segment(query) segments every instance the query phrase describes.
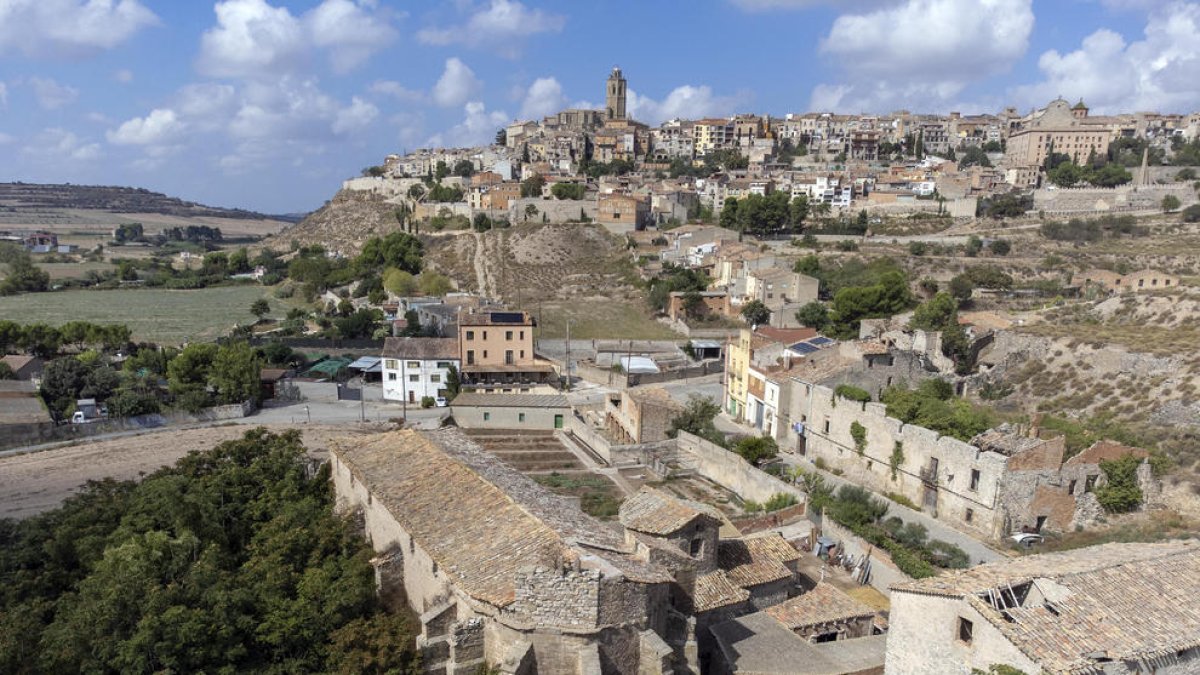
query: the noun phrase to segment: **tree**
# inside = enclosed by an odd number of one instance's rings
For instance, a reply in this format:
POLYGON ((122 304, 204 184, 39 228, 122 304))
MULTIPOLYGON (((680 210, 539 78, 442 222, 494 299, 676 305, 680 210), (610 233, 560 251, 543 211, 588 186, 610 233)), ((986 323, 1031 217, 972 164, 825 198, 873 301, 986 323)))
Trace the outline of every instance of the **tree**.
POLYGON ((674 438, 682 431, 699 437, 721 446, 725 445, 725 438, 715 427, 714 419, 720 411, 720 407, 713 399, 696 394, 692 394, 684 408, 671 422, 671 426, 667 433, 669 437, 674 438))
POLYGON ((382 238, 374 237, 367 241, 356 261, 360 267, 378 269, 392 267, 415 274, 422 270, 423 245, 419 239, 413 235, 403 232, 392 232, 382 238))
POLYGON ((1162 200, 1161 205, 1163 212, 1172 212, 1177 210, 1180 208, 1181 204, 1180 200, 1175 195, 1165 195, 1162 200))
POLYGON ((983 247, 982 239, 974 235, 970 235, 964 249, 965 255, 968 257, 977 257, 983 247))
POLYGON ((1200 204, 1194 204, 1184 209, 1182 213, 1182 218, 1183 222, 1190 223, 1200 222, 1200 204))
POLYGON ((434 177, 435 181, 439 182, 444 178, 449 175, 450 169, 444 160, 437 160, 434 171, 434 177))
POLYGON ((917 307, 909 324, 909 329, 928 331, 941 331, 950 326, 957 324, 957 317, 958 301, 948 292, 939 292, 933 298, 917 307))
POLYGON ((820 332, 829 324, 828 310, 824 304, 820 302, 815 301, 802 306, 795 314, 796 319, 800 324, 814 329, 820 332))
POLYGON ((966 302, 971 299, 974 289, 974 285, 968 277, 962 273, 952 278, 949 284, 949 293, 961 303, 966 302))
POLYGON ((918 257, 923 256, 927 250, 927 246, 925 242, 917 241, 911 241, 908 246, 908 250, 911 255, 918 257))
POLYGON ((28 353, 43 358, 48 358, 58 353, 62 340, 61 334, 55 327, 41 323, 26 325, 21 334, 20 346, 28 353))
POLYGON ((394 295, 402 297, 409 297, 415 295, 418 289, 418 285, 415 277, 410 272, 391 267, 384 272, 383 279, 383 285, 386 290, 394 295))
POLYGON ((16 378, 15 374, 11 367, 8 363, 0 362, 0 380, 11 380, 16 378))
POLYGON ((461 387, 461 379, 457 367, 450 363, 445 380, 447 394, 446 398, 452 401, 460 393, 461 387))
POLYGON ((491 218, 485 213, 479 211, 475 216, 473 220, 473 229, 477 232, 484 232, 492 229, 493 225, 491 218))
POLYGON ((210 343, 196 343, 186 346, 169 364, 167 370, 169 392, 177 397, 190 393, 205 393, 209 380, 209 374, 218 351, 217 345, 210 343))
POLYGON ((32 263, 30 256, 25 251, 19 251, 8 259, 8 272, 6 277, 0 281, 0 295, 11 295, 23 292, 43 292, 49 288, 49 274, 32 263))
POLYGON ((418 285, 420 290, 423 295, 434 297, 442 297, 453 291, 453 287, 450 280, 447 276, 431 270, 421 274, 418 279, 418 285))
POLYGON ((765 304, 758 300, 753 300, 744 304, 740 313, 749 325, 762 325, 768 323, 772 312, 767 308, 765 304))
POLYGON ((903 273, 898 271, 891 271, 883 274, 877 283, 867 286, 853 286, 839 289, 834 296, 831 317, 835 335, 841 338, 852 338, 858 334, 861 319, 889 317, 910 307, 912 297, 907 280, 903 273))
POLYGON ((551 187, 551 193, 554 198, 560 200, 582 200, 586 192, 586 186, 579 183, 574 183, 560 182, 551 187))
POLYGON ((995 255, 1000 256, 1007 256, 1011 250, 1011 245, 1007 240, 1001 239, 996 239, 991 242, 989 247, 991 252, 995 255))
POLYGON ((1096 499, 1108 513, 1126 513, 1137 509, 1143 501, 1143 494, 1137 479, 1137 470, 1142 460, 1132 454, 1127 454, 1117 459, 1101 461, 1100 466, 1107 479, 1106 484, 1095 489, 1096 499))
POLYGON ((527 204, 524 210, 525 221, 527 222, 531 217, 535 217, 539 214, 539 210, 536 205, 532 204, 527 204))
POLYGON ((246 342, 238 341, 221 346, 215 354, 209 376, 208 384, 215 391, 218 402, 224 404, 240 403, 246 401, 258 401, 260 397, 260 379, 261 363, 254 351, 246 342))
POLYGON ((269 302, 265 299, 260 298, 251 303, 250 311, 260 322, 270 311, 269 302))
POLYGON ((964 152, 962 158, 957 161, 960 169, 972 166, 991 167, 992 165, 984 149, 977 146, 970 146, 964 152))
POLYGON ((410 198, 415 200, 419 200, 425 195, 426 191, 423 185, 416 183, 410 187, 407 193, 410 198))
POLYGON ((778 454, 778 447, 776 441, 768 436, 743 438, 735 444, 733 451, 751 464, 757 466, 763 461, 775 458, 778 454))
POLYGON ((40 395, 54 419, 61 419, 79 397, 85 385, 88 368, 76 358, 64 357, 48 362, 43 370, 40 388, 40 395))
POLYGON ((456 162, 452 170, 453 175, 463 178, 469 178, 474 174, 475 170, 473 163, 469 160, 464 159, 456 162))
POLYGON ((809 203, 807 195, 801 194, 792 199, 789 205, 789 222, 792 227, 798 228, 803 225, 809 214, 809 203))
POLYGON ((521 183, 521 198, 541 198, 543 189, 546 183, 546 179, 539 174, 535 174, 521 183))
POLYGON ((1047 177, 1049 181, 1060 187, 1069 188, 1074 186, 1083 181, 1087 177, 1083 169, 1070 161, 1057 164, 1047 172, 1047 177))

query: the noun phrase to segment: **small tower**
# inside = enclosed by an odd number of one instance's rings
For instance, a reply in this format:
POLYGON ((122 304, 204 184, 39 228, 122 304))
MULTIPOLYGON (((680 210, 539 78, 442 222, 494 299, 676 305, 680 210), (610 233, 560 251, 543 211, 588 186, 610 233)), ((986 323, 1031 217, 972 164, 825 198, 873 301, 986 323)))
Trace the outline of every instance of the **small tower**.
POLYGON ((626 118, 626 92, 627 84, 619 67, 614 67, 607 81, 606 96, 606 119, 622 120, 626 118))
POLYGON ((1078 103, 1071 108, 1073 116, 1077 119, 1083 119, 1088 117, 1089 109, 1081 98, 1078 103))

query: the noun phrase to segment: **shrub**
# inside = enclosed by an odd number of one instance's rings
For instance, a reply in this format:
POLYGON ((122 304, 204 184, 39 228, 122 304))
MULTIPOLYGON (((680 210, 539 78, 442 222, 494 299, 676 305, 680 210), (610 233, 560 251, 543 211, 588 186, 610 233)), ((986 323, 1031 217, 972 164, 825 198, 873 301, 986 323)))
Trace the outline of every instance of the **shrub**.
POLYGON ((914 510, 920 510, 920 507, 905 496, 899 493, 889 492, 884 495, 892 501, 898 504, 914 510))
POLYGON ((862 403, 870 402, 873 399, 870 393, 856 386, 845 384, 840 384, 835 389, 835 395, 839 397, 862 403))
POLYGON ((927 247, 925 243, 920 241, 914 241, 909 243, 908 249, 909 253, 914 256, 923 256, 927 251, 927 247))
POLYGON ((1136 473, 1141 460, 1132 454, 1127 454, 1115 460, 1101 461, 1099 466, 1106 475, 1107 483, 1095 490, 1097 500, 1108 513, 1126 513, 1136 509, 1142 504, 1143 494, 1138 484, 1136 473))
POLYGON ((890 475, 892 480, 896 481, 898 477, 898 470, 905 460, 905 456, 903 452, 903 443, 897 440, 894 445, 893 451, 889 458, 890 475))
POLYGON ((796 497, 789 493, 776 493, 763 504, 763 507, 766 512, 771 512, 778 511, 795 505, 799 502, 796 497))
POLYGON ((1190 223, 1200 222, 1200 204, 1193 204, 1182 211, 1182 218, 1183 222, 1190 223))
POLYGON ((856 449, 861 456, 864 453, 867 439, 867 429, 857 421, 853 421, 850 427, 850 434, 854 441, 856 449))
POLYGON ((1181 204, 1180 200, 1174 195, 1168 195, 1163 197, 1161 203, 1161 207, 1164 212, 1170 212, 1178 210, 1180 208, 1181 204))
POLYGON ((424 409, 432 408, 435 404, 435 398, 431 396, 424 396, 421 400, 421 407, 424 409))
POLYGON ((854 252, 859 250, 858 244, 852 240, 839 240, 836 245, 837 250, 844 252, 854 252))
POLYGON ((767 436, 744 438, 736 443, 733 449, 734 452, 752 464, 757 464, 764 460, 771 459, 778 455, 778 446, 774 439, 767 436))
POLYGON ((1007 256, 1011 250, 1011 245, 1008 241, 1001 239, 992 241, 989 248, 993 254, 1000 256, 1007 256))

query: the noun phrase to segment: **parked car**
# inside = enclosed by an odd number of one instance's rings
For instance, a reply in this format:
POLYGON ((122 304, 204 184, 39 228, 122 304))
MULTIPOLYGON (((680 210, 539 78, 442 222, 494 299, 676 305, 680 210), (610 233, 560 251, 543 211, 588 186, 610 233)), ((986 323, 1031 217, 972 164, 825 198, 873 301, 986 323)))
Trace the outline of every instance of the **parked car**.
POLYGON ((1040 544, 1044 542, 1044 536, 1034 533, 1026 533, 1022 532, 1011 535, 1012 540, 1019 545, 1025 548, 1031 548, 1035 545, 1040 544))
POLYGON ((448 401, 446 397, 438 396, 435 400, 435 405, 438 407, 448 407, 448 401))

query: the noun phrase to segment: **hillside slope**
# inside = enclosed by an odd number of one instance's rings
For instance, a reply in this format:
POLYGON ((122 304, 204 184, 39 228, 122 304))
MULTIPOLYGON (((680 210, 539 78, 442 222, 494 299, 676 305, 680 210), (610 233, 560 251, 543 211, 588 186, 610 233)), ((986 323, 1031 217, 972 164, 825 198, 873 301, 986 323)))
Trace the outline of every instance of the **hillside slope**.
POLYGON ((215 218, 257 220, 283 220, 283 216, 270 216, 241 209, 230 209, 207 206, 139 188, 111 186, 85 186, 61 184, 0 183, 0 222, 29 219, 29 214, 64 209, 90 210, 118 213, 157 214, 190 218, 215 218))
POLYGON ((280 233, 268 241, 266 245, 278 250, 287 250, 293 241, 306 245, 320 244, 331 250, 336 250, 348 255, 356 254, 366 240, 372 237, 385 235, 400 228, 394 214, 398 205, 386 201, 380 196, 368 192, 342 190, 318 210, 307 216, 304 220, 280 233))

